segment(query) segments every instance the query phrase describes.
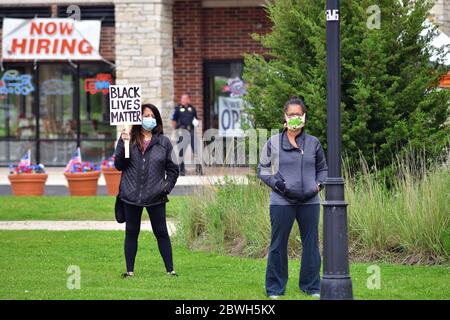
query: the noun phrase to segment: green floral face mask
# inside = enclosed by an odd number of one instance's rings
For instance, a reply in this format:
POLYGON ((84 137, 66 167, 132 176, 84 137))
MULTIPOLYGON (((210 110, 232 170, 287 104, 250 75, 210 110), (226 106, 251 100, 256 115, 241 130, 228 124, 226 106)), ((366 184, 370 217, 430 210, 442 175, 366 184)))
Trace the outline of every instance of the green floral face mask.
POLYGON ((287 127, 289 130, 293 130, 294 131, 304 127, 305 123, 305 115, 302 116, 302 117, 295 115, 297 116, 293 116, 289 117, 285 116, 287 127))

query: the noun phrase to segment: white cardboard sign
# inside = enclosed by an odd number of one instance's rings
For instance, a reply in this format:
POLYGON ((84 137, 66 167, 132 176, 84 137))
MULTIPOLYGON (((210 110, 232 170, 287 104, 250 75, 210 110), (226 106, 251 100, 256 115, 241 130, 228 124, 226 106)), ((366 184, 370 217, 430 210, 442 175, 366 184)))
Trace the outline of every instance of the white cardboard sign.
POLYGON ((243 109, 244 101, 240 98, 236 98, 219 96, 218 102, 219 104, 219 135, 229 137, 239 137, 245 135, 241 127, 241 120, 243 113, 243 109))
POLYGON ((141 85, 110 85, 109 88, 110 112, 110 125, 125 125, 142 124, 141 105, 141 85))

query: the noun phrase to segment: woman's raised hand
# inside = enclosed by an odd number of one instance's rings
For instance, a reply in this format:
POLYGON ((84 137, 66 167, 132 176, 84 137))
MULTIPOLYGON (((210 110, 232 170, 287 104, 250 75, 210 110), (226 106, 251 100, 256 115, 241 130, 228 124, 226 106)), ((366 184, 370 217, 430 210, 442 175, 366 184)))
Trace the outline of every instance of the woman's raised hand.
POLYGON ((124 128, 121 133, 121 138, 124 140, 128 140, 130 139, 130 135, 126 128, 124 128))

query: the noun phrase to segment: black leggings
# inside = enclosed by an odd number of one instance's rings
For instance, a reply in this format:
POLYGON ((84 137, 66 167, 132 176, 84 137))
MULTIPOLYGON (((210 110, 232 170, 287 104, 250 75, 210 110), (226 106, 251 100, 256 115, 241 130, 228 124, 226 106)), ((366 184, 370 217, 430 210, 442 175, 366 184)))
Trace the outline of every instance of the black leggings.
MULTIPOLYGON (((172 250, 166 223, 166 212, 165 203, 154 206, 146 207, 147 212, 149 215, 152 228, 157 240, 159 250, 164 262, 167 272, 173 271, 172 250)), ((134 266, 138 245, 138 238, 140 230, 142 213, 144 207, 132 205, 125 203, 126 230, 124 247, 127 271, 128 272, 134 272, 134 266)))

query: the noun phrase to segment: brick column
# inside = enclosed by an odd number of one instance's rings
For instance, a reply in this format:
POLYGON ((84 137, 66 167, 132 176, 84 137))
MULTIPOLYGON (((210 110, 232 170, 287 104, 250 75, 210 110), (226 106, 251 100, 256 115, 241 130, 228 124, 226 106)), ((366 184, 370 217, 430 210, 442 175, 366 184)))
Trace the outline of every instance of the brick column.
POLYGON ((434 7, 431 10, 431 15, 433 20, 440 25, 440 30, 450 36, 450 0, 437 0, 434 7))
POLYGON ((142 85, 142 102, 155 104, 160 110, 164 125, 165 133, 170 134, 171 130, 169 118, 172 110, 174 98, 173 89, 173 57, 172 34, 172 0, 115 0, 115 28, 116 84, 123 84, 131 83, 142 85))

